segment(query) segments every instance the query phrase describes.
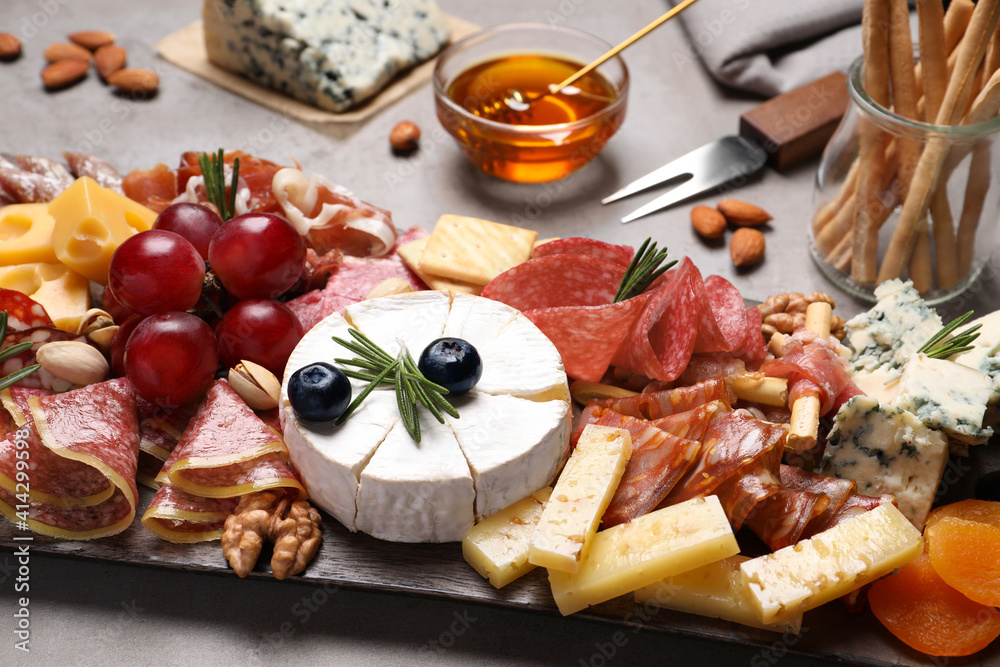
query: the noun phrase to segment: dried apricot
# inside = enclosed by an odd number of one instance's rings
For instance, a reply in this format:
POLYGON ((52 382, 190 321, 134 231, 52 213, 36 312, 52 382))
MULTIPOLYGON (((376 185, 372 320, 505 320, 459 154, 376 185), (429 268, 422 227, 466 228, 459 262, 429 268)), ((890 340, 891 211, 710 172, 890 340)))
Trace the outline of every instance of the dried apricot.
POLYGON ((949 516, 942 516, 924 531, 930 561, 935 570, 944 581, 974 601, 994 607, 1000 606, 1000 526, 949 516))
POLYGON ((968 499, 939 507, 930 513, 925 525, 925 529, 930 527, 939 519, 948 516, 990 524, 1000 528, 1000 502, 971 499, 968 499))
POLYGON ((922 555, 903 566, 895 573, 877 581, 872 586, 868 595, 872 611, 888 630, 907 645, 926 654, 938 656, 958 656, 969 655, 984 648, 1000 635, 1000 612, 993 608, 971 600, 947 584, 935 571, 927 554, 922 555))

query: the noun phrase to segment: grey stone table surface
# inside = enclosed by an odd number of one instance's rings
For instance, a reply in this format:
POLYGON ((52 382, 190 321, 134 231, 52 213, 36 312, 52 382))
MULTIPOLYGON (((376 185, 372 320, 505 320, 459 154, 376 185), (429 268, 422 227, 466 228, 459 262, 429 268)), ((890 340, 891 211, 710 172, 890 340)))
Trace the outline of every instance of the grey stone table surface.
MULTIPOLYGON (((705 245, 691 232, 686 205, 622 226, 616 220, 648 197, 600 207, 599 198, 644 173, 723 134, 737 132, 738 115, 759 101, 720 89, 693 58, 680 26, 669 24, 626 52, 632 83, 627 120, 600 157, 579 173, 551 185, 523 186, 496 181, 473 170, 437 122, 428 85, 363 123, 351 125, 304 126, 220 89, 157 58, 152 44, 199 17, 200 0, 122 2, 113 0, 1 0, 0 28, 26 37, 23 57, 14 63, 0 63, 0 151, 57 158, 65 150, 83 150, 103 156, 122 171, 163 162, 173 165, 183 151, 236 147, 285 164, 291 160, 347 186, 363 198, 391 211, 398 226, 432 225, 441 213, 458 213, 534 227, 544 236, 582 235, 634 245, 649 235, 668 244, 674 256, 689 255, 705 274, 718 273, 732 280, 749 299, 787 290, 832 292, 845 316, 864 308, 831 286, 811 263, 804 240, 812 206, 815 160, 782 175, 768 170, 739 189, 736 196, 763 205, 773 214, 765 262, 749 272, 736 272, 724 246, 705 245), (112 30, 128 51, 131 66, 155 68, 163 82, 154 99, 136 101, 116 96, 94 77, 61 93, 45 93, 38 78, 44 46, 86 27, 112 30), (394 124, 407 118, 425 129, 421 149, 409 158, 393 157, 386 138, 394 124)), ((0 552, 0 664, 350 664, 641 664, 674 660, 684 664, 762 663, 758 649, 647 632, 629 634, 622 647, 612 643, 613 627, 575 620, 380 593, 339 591, 305 622, 293 612, 317 590, 304 584, 254 581, 35 556, 31 559, 31 653, 14 650, 14 556, 0 552)), ((440 0, 446 11, 483 26, 512 21, 563 22, 617 43, 666 9, 662 0, 509 0, 489 3, 440 0)), ((994 264, 968 300, 980 308, 997 307, 994 264)), ((783 664, 815 663, 787 656, 783 664)))

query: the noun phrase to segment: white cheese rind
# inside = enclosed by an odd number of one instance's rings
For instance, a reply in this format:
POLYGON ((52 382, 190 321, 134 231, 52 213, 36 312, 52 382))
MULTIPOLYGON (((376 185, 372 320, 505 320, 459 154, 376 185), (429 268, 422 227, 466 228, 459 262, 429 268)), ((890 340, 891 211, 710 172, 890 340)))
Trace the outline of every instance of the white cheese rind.
POLYGON ((552 481, 569 454, 569 437, 572 425, 571 405, 564 401, 535 402, 511 396, 474 393, 468 397, 457 399, 454 403, 460 414, 459 420, 446 415, 446 420, 453 430, 472 471, 476 490, 475 512, 477 520, 490 516, 524 497, 523 488, 542 488, 552 481))
POLYGON ((473 510, 475 494, 471 473, 452 431, 446 424, 439 424, 427 411, 420 411, 421 442, 414 442, 401 421, 390 431, 361 473, 356 524, 359 530, 384 540, 404 542, 442 542, 459 541, 474 524, 473 510))
POLYGON ((561 357, 553 344, 532 322, 519 313, 491 339, 476 347, 483 362, 483 374, 475 389, 481 393, 511 395, 538 401, 555 400, 569 401, 569 389, 561 357))
POLYGON ((993 391, 993 384, 989 377, 977 370, 948 360, 932 358, 918 353, 907 364, 900 380, 894 404, 917 415, 927 426, 943 431, 950 437, 967 444, 981 444, 986 442, 992 434, 992 429, 983 427, 984 414, 993 391))
POLYGON ((742 580, 760 620, 769 624, 782 622, 869 583, 911 560, 921 553, 923 540, 920 534, 891 503, 860 514, 828 530, 767 555, 741 563, 742 580))
POLYGON ((450 308, 450 298, 448 294, 436 291, 418 291, 358 302, 345 307, 344 314, 346 320, 394 358, 400 350, 398 339, 403 341, 414 360, 418 361, 422 352, 431 342, 441 337, 447 320, 450 308))
POLYGON ((372 97, 401 71, 433 56, 449 39, 450 31, 444 16, 433 0, 239 0, 205 0, 203 11, 206 50, 210 61, 219 66, 242 74, 262 85, 290 95, 306 103, 335 112, 342 112, 372 97))
POLYGON ((854 480, 858 485, 858 492, 867 495, 893 494, 896 498, 901 512, 918 528, 922 528, 931 507, 948 458, 948 440, 939 432, 927 427, 911 412, 892 406, 880 405, 877 400, 866 396, 855 396, 843 406, 836 416, 821 466, 824 475, 854 480))

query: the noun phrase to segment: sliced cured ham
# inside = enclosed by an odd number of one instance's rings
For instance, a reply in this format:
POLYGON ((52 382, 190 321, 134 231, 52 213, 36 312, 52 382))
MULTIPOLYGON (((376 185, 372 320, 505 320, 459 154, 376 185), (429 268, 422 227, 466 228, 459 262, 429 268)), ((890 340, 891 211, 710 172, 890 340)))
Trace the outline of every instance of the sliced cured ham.
POLYGON ((817 396, 820 401, 820 415, 829 414, 837 404, 838 397, 862 393, 853 384, 845 363, 836 351, 837 340, 829 336, 820 336, 801 328, 785 340, 780 357, 766 362, 760 369, 770 376, 789 378, 789 405, 801 396, 817 396))
POLYGON ((77 152, 64 152, 63 156, 66 160, 71 172, 77 177, 89 176, 102 186, 124 195, 122 188, 122 176, 106 161, 96 156, 77 152))
POLYGON ((293 489, 301 500, 307 498, 305 490, 285 463, 288 456, 286 447, 278 434, 256 416, 225 380, 217 380, 211 387, 165 465, 165 475, 172 485, 190 494, 213 498, 228 498, 272 488, 293 489))
POLYGON ((3 447, 3 458, 15 452, 28 451, 33 465, 22 482, 15 473, 14 481, 28 486, 15 488, 15 493, 0 487, 0 512, 14 523, 21 522, 37 533, 60 538, 84 540, 116 534, 129 526, 135 514, 137 495, 135 480, 139 440, 134 392, 125 379, 116 379, 60 394, 28 396, 23 402, 12 395, 11 401, 22 412, 25 423, 21 430, 8 436, 13 448, 3 447), (18 436, 26 431, 27 437, 18 436))

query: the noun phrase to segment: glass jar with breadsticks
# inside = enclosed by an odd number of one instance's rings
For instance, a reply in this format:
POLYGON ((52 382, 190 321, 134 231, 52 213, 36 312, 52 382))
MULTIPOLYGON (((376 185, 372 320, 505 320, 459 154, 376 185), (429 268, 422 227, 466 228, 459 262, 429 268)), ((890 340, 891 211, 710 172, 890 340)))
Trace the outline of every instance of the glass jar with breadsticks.
POLYGON ((847 80, 852 105, 824 152, 817 178, 815 215, 810 229, 811 253, 821 270, 837 285, 859 297, 874 301, 873 287, 892 278, 909 279, 929 303, 939 303, 966 289, 979 275, 990 256, 1000 209, 1000 181, 992 176, 1000 172, 1000 72, 1000 0, 952 0, 946 13, 940 0, 917 0, 919 32, 915 46, 906 0, 866 0, 863 19, 863 54, 851 66, 847 80))

